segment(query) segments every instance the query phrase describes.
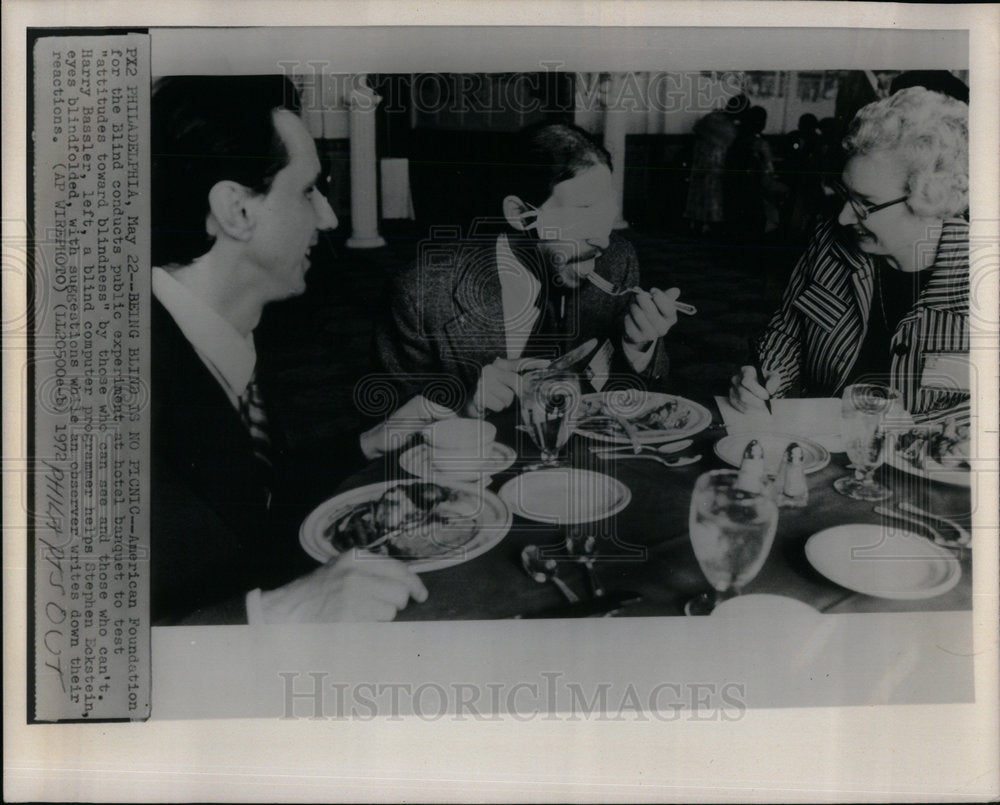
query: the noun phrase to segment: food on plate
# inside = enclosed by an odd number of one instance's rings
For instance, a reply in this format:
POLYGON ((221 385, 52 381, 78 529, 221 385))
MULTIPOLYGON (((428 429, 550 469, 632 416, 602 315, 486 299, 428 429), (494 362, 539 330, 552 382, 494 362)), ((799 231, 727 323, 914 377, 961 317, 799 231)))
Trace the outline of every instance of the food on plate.
POLYGON ((615 394, 584 398, 578 413, 577 428, 590 432, 610 436, 627 436, 626 432, 619 419, 624 418, 641 434, 645 432, 679 430, 687 427, 692 415, 692 409, 680 399, 670 398, 662 402, 644 405, 642 397, 627 392, 620 396, 615 394))
POLYGON ((435 557, 449 554, 468 542, 477 532, 481 502, 478 496, 463 490, 427 482, 393 485, 378 499, 354 504, 337 513, 323 532, 324 536, 338 552, 359 548, 403 559, 435 557))
POLYGON ((935 463, 949 469, 969 468, 970 443, 969 424, 948 420, 936 426, 915 427, 898 434, 896 438, 896 453, 920 470, 932 468, 935 463))

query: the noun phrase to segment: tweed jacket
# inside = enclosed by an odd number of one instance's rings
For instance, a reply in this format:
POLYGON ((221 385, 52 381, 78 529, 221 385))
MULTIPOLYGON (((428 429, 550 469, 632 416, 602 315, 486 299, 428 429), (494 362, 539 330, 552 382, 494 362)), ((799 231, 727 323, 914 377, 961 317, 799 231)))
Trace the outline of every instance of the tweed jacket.
MULTIPOLYGON (((873 296, 874 258, 852 249, 837 238, 834 221, 820 224, 807 249, 794 270, 781 305, 756 344, 757 356, 764 370, 778 370, 784 380, 778 395, 802 394, 820 396, 840 394, 857 359, 866 334, 873 296)), ((913 307, 903 316, 891 338, 890 355, 886 356, 893 385, 901 392, 905 406, 918 421, 956 415, 968 417, 968 384, 961 388, 949 383, 934 383, 928 361, 933 356, 967 357, 969 349, 969 272, 968 223, 959 219, 945 221, 926 283, 913 307)))
MULTIPOLYGON (((469 398, 482 369, 496 358, 508 356, 495 238, 483 240, 426 244, 415 263, 389 279, 382 317, 375 330, 373 349, 374 374, 365 379, 391 385, 397 405, 421 392, 457 409, 469 398)), ((571 297, 567 315, 568 349, 593 337, 609 341, 614 348, 610 363, 611 378, 637 384, 651 383, 665 376, 669 367, 665 347, 657 341, 653 357, 644 372, 637 376, 621 352, 622 325, 629 305, 628 297, 611 297, 585 281, 571 297)), ((632 245, 613 233, 609 247, 596 261, 595 272, 614 283, 629 286, 640 283, 638 262, 632 245)))

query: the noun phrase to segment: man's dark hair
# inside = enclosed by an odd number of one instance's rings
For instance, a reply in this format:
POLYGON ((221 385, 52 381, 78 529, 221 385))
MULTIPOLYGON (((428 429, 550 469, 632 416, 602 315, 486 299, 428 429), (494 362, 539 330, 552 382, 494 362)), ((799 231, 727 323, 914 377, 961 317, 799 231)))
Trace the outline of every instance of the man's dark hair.
POLYGON ((273 111, 283 108, 298 112, 299 102, 293 83, 279 75, 254 76, 189 76, 164 78, 155 83, 151 103, 152 211, 152 265, 186 265, 209 250, 214 240, 206 231, 210 189, 221 180, 233 180, 259 195, 268 192, 275 175, 288 164, 288 153, 273 123, 273 111))
POLYGON ((555 186, 598 164, 612 169, 610 153, 581 128, 568 124, 534 124, 518 133, 509 165, 510 171, 501 184, 502 195, 514 194, 534 206, 540 206, 550 197, 555 186))

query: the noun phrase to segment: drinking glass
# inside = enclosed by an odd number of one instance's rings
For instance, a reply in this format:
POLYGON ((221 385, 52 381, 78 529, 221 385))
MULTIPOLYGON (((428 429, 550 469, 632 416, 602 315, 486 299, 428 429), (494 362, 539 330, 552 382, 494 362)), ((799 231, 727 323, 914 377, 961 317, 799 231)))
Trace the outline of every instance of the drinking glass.
POLYGON ((703 573, 713 588, 713 594, 701 594, 687 603, 685 613, 689 615, 709 614, 719 603, 740 594, 741 589, 757 576, 771 549, 778 521, 778 508, 773 499, 764 493, 742 490, 738 485, 739 472, 732 470, 715 470, 704 473, 697 479, 691 498, 689 521, 689 533, 694 552, 703 573))
POLYGON ((840 478, 834 482, 834 487, 839 493, 858 500, 871 501, 884 500, 892 493, 886 488, 872 479, 872 475, 884 460, 886 432, 883 423, 888 413, 898 406, 900 397, 897 391, 881 383, 860 383, 846 387, 842 396, 841 421, 841 434, 846 452, 854 468, 854 475, 840 478))
POLYGON ((575 373, 567 371, 550 372, 543 368, 523 373, 519 379, 518 397, 522 423, 541 453, 541 463, 531 468, 559 466, 559 452, 568 440, 572 431, 575 412, 581 397, 580 383, 575 373))

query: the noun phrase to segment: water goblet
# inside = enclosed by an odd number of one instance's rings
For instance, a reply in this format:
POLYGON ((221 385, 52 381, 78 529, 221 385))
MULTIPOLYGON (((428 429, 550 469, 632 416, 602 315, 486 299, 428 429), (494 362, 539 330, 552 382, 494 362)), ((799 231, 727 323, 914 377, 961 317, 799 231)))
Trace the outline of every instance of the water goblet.
POLYGON ((846 387, 842 395, 841 420, 841 435, 846 452, 854 469, 854 476, 844 476, 834 481, 834 488, 841 494, 858 500, 877 501, 887 498, 892 492, 872 479, 872 474, 884 461, 886 433, 884 422, 887 415, 898 408, 900 396, 897 391, 881 383, 858 383, 846 387))
POLYGON ((700 594, 686 604, 684 610, 687 615, 708 615, 721 602, 740 594, 742 588, 756 577, 770 552, 778 522, 778 508, 773 499, 764 492, 743 490, 738 484, 739 472, 732 470, 713 470, 703 474, 697 479, 691 498, 689 518, 689 533, 693 549, 701 570, 713 588, 713 593, 700 594))
POLYGON ((559 467, 559 452, 568 440, 572 431, 575 414, 581 398, 580 382, 576 374, 569 371, 550 372, 543 368, 529 371, 519 376, 518 396, 521 421, 540 453, 541 462, 528 469, 559 467))

